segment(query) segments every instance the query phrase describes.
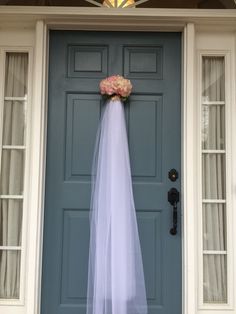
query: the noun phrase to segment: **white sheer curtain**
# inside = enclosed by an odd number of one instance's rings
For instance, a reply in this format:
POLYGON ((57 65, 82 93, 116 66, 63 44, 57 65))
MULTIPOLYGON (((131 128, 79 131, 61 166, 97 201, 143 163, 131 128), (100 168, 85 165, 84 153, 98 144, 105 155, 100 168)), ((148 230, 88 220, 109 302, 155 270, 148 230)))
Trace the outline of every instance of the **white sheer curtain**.
POLYGON ((203 179, 202 183, 203 189, 203 200, 213 200, 213 204, 206 201, 203 204, 203 247, 204 253, 203 262, 204 284, 203 282, 204 302, 209 303, 223 303, 227 302, 227 256, 224 252, 227 250, 226 235, 226 209, 225 204, 220 204, 214 201, 221 200, 225 200, 226 195, 225 188, 225 153, 221 151, 225 149, 225 104, 224 106, 225 94, 224 57, 203 57, 203 97, 202 120, 202 143, 203 155, 202 159, 203 179), (214 150, 214 152, 209 152, 209 150, 214 150))
POLYGON ((0 246, 5 246, 0 251, 0 298, 19 298, 20 274, 21 250, 20 251, 21 240, 22 218, 22 199, 11 199, 11 195, 19 196, 23 194, 24 164, 24 149, 11 146, 24 146, 25 118, 25 104, 24 100, 12 100, 11 97, 25 97, 27 92, 28 55, 25 53, 7 53, 6 59, 5 92, 3 134, 2 142, 3 146, 1 161, 1 172, 0 191, 1 195, 5 195, 7 199, 1 199, 0 214, 0 246), (18 246, 19 250, 9 250, 12 246, 18 246))

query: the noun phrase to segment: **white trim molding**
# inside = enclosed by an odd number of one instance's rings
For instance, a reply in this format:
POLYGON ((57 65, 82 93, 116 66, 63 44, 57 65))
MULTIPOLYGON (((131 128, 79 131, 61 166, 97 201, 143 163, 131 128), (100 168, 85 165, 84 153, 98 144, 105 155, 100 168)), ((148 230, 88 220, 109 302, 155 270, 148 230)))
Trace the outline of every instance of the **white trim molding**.
POLYGON ((113 30, 166 31, 182 31, 187 23, 194 23, 197 27, 206 27, 220 30, 225 29, 236 31, 236 10, 232 9, 222 10, 217 9, 213 10, 179 9, 137 8, 130 8, 126 9, 112 8, 114 9, 104 7, 100 8, 86 7, 52 7, 40 6, 36 7, 32 6, 0 6, 0 28, 8 27, 10 28, 16 25, 23 27, 34 28, 37 21, 42 20, 51 28, 62 29, 69 29, 108 30, 113 30))
POLYGON ((196 269, 196 251, 193 249, 196 244, 196 215, 197 211, 196 202, 196 192, 195 194, 197 170, 195 164, 196 166, 196 146, 194 146, 196 133, 196 125, 195 86, 195 28, 193 22, 186 25, 184 33, 184 76, 183 87, 184 91, 183 98, 182 131, 183 129, 182 141, 183 149, 182 166, 183 172, 182 176, 183 180, 183 232, 183 283, 184 287, 183 292, 183 303, 184 309, 183 313, 187 314, 191 313, 192 314, 196 313, 196 295, 197 289, 196 280, 197 276, 196 269))
POLYGON ((47 79, 47 65, 46 61, 47 55, 47 28, 44 22, 40 20, 36 24, 35 42, 34 77, 33 81, 34 85, 33 89, 34 91, 33 112, 31 130, 32 134, 31 149, 31 185, 29 194, 30 194, 31 213, 29 221, 29 237, 28 280, 28 302, 25 313, 30 314, 40 314, 40 308, 41 286, 42 262, 43 236, 44 194, 44 186, 46 162, 46 139, 47 121, 46 117, 47 109, 46 93, 47 79))

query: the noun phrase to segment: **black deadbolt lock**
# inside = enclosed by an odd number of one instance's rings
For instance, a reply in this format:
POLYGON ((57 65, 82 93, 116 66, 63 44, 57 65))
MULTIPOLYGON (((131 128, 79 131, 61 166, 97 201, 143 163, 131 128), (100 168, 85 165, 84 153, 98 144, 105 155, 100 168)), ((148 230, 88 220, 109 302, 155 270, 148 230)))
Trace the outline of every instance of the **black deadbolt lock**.
POLYGON ((171 169, 168 174, 169 179, 173 182, 174 182, 178 179, 179 175, 177 170, 175 169, 171 169))

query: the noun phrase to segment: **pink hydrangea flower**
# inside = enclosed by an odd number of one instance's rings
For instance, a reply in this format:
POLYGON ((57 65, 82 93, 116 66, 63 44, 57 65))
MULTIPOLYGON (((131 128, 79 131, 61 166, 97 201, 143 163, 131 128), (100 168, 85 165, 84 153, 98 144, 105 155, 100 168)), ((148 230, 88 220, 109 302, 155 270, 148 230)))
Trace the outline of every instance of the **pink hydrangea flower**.
POLYGON ((106 95, 110 96, 112 95, 116 95, 123 98, 127 98, 130 94, 132 90, 132 85, 130 81, 131 80, 126 79, 123 77, 119 75, 114 75, 104 79, 100 82, 100 91, 102 95, 106 95))

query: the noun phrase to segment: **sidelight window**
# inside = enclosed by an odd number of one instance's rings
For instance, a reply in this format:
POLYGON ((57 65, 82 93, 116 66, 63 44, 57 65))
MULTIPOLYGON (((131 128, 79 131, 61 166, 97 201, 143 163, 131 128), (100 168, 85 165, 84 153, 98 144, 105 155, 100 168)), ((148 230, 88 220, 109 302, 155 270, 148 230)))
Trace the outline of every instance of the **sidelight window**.
POLYGON ((1 151, 0 197, 0 300, 20 299, 20 295, 22 260, 23 237, 22 236, 24 211, 25 169, 26 143, 26 118, 28 90, 28 53, 22 52, 5 52, 5 82, 3 99, 1 111, 2 120, 1 151))
POLYGON ((203 303, 208 304, 224 304, 228 302, 227 279, 227 255, 228 251, 227 234, 227 195, 226 190, 227 186, 226 181, 226 134, 225 111, 226 107, 225 88, 225 56, 202 56, 202 96, 201 111, 202 129, 201 133, 202 167, 202 249, 203 281, 203 303))

